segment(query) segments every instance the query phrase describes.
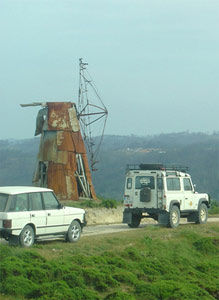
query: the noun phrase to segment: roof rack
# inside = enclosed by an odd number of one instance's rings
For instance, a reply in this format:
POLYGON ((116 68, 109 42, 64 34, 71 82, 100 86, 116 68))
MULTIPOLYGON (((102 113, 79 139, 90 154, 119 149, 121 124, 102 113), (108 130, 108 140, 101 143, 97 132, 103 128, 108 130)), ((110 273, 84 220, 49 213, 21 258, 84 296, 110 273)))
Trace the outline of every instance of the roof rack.
POLYGON ((127 166, 127 170, 154 170, 171 171, 177 171, 184 172, 184 173, 190 169, 186 166, 178 165, 172 165, 154 164, 128 164, 127 166))

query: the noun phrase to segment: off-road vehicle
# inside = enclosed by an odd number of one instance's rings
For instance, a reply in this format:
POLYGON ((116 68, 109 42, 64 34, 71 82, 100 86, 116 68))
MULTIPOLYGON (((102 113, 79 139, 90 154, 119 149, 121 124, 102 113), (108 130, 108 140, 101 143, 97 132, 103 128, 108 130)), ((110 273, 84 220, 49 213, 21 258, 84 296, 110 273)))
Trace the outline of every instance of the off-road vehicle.
POLYGON ((203 224, 207 222, 208 214, 208 209, 210 205, 210 198, 208 194, 196 192, 190 176, 187 172, 189 168, 181 166, 175 166, 156 164, 142 164, 138 165, 128 165, 126 175, 124 200, 123 223, 129 224, 129 227, 136 228, 139 226, 142 218, 152 218, 162 224, 174 228, 178 226, 180 221, 180 217, 186 218, 190 222, 194 222, 198 224, 203 224))

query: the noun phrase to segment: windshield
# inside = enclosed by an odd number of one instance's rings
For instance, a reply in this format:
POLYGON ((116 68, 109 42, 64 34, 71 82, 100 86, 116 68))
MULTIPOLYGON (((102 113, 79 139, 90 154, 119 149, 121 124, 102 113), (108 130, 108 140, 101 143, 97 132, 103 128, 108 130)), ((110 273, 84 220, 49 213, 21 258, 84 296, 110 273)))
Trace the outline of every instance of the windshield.
POLYGON ((3 212, 5 209, 8 198, 8 195, 6 194, 0 194, 0 212, 3 212))

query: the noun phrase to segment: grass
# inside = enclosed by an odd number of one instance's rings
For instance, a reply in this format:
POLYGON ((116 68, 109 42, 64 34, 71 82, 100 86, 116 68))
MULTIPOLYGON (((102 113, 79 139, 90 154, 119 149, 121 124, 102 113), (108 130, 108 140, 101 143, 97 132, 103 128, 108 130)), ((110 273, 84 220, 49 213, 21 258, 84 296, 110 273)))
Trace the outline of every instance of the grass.
POLYGON ((157 226, 148 226, 144 228, 111 234, 95 236, 83 236, 77 244, 69 244, 62 241, 50 241, 37 243, 31 250, 0 244, 0 300, 8 300, 15 299, 22 300, 26 299, 49 300, 130 300, 153 300, 157 299, 166 300, 198 300, 219 299, 219 239, 218 235, 219 223, 209 223, 205 225, 198 225, 190 224, 182 225, 175 229, 162 228, 157 226))

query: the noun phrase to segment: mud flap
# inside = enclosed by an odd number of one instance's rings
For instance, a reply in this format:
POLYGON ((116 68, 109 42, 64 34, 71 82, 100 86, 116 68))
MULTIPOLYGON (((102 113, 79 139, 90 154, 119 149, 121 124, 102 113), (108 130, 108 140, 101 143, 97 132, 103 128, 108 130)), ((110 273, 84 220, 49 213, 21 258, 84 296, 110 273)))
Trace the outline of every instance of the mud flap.
POLYGON ((169 213, 165 212, 167 213, 162 213, 158 214, 158 223, 161 225, 167 225, 168 223, 168 221, 169 213))
POLYGON ((129 224, 133 223, 132 222, 132 213, 130 212, 123 212, 123 219, 122 223, 129 224))
POLYGON ((198 218, 198 213, 196 212, 194 213, 190 213, 192 214, 188 215, 187 220, 189 222, 196 222, 198 218))

